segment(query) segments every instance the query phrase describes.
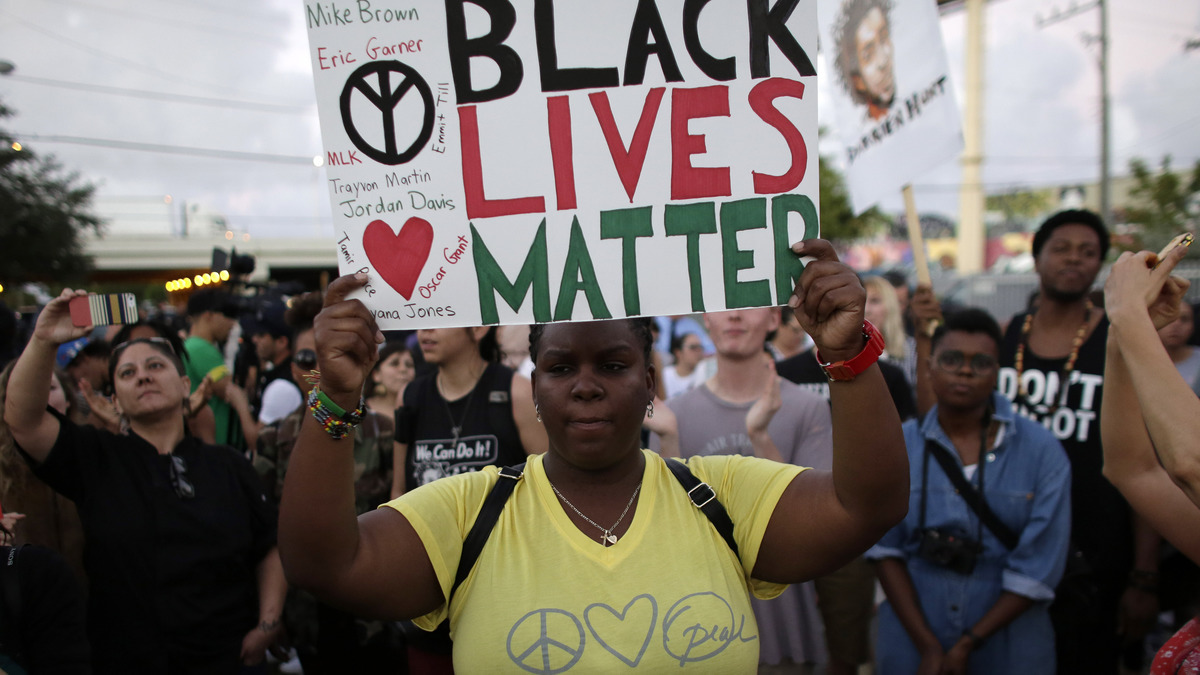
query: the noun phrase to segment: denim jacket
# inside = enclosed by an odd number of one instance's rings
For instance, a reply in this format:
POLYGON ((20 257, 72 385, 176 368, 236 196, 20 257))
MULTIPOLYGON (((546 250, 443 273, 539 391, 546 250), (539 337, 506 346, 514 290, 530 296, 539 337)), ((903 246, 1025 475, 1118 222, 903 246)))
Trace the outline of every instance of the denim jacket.
MULTIPOLYGON (((982 549, 973 572, 964 576, 918 557, 922 484, 927 479, 925 528, 939 528, 976 540, 980 535, 980 520, 956 491, 936 459, 930 457, 927 470, 924 458, 927 439, 948 449, 961 469, 961 464, 954 446, 938 423, 936 406, 925 418, 906 422, 903 428, 909 459, 911 489, 908 515, 867 552, 867 559, 899 558, 905 561, 928 624, 947 648, 988 611, 1004 590, 1035 600, 1035 606, 1025 614, 1044 615, 1065 567, 1070 531, 1070 465, 1060 444, 1045 428, 1014 413, 1010 400, 993 392, 994 419, 1001 425, 994 444, 979 460, 985 464, 984 496, 990 508, 1019 538, 1017 546, 1010 552, 987 527, 982 528, 982 549)), ((1046 636, 1036 635, 1040 621, 1016 621, 984 645, 987 651, 1023 650, 1030 655, 1047 649, 1053 665, 1053 635, 1045 619, 1046 636)), ((881 622, 880 651, 886 651, 890 632, 881 622)), ((1021 657, 1015 653, 990 655, 989 661, 1015 663, 1006 656, 1021 657)), ((978 469, 969 481, 978 488, 978 469)), ((894 639, 907 639, 902 630, 894 639)))

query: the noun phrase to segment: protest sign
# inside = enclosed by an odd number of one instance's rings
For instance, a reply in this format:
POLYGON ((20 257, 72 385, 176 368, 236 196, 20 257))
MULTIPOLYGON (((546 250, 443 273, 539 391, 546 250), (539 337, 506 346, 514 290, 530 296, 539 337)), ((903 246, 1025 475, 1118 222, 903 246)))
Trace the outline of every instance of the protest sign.
POLYGON ((818 235, 815 59, 817 35, 814 0, 605 0, 363 0, 305 3, 305 9, 341 273, 366 272, 371 280, 360 296, 383 328, 461 326, 686 313, 785 303, 802 268, 788 245, 818 235))
POLYGON ((819 15, 826 62, 831 74, 837 132, 845 147, 845 179, 855 212, 862 212, 938 165, 961 154, 963 145, 960 114, 952 89, 935 0, 820 0, 819 15))

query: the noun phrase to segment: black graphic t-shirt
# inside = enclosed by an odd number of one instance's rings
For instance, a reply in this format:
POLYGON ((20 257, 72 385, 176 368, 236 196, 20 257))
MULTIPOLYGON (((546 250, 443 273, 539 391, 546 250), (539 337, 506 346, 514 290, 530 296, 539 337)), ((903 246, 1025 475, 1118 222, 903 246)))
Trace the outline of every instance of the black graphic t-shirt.
POLYGON ((500 364, 488 364, 472 391, 459 400, 445 402, 436 386, 436 372, 417 378, 405 389, 402 406, 396 412, 395 441, 408 444, 405 468, 407 491, 443 477, 478 470, 487 465, 505 466, 525 462, 525 451, 512 413, 511 390, 513 371, 500 364), (456 444, 454 426, 461 426, 456 444))
POLYGON ((1068 357, 1045 359, 1025 347, 1023 373, 1024 395, 1020 394, 1015 365, 1015 358, 1026 314, 1017 314, 1011 321, 1000 347, 999 391, 1013 402, 1019 413, 1042 424, 1058 438, 1067 454, 1072 467, 1072 539, 1099 574, 1123 578, 1132 562, 1131 512, 1122 495, 1102 476, 1103 460, 1099 419, 1103 389, 1106 342, 1109 324, 1105 316, 1081 347, 1074 368, 1067 379, 1064 401, 1062 375, 1068 357))

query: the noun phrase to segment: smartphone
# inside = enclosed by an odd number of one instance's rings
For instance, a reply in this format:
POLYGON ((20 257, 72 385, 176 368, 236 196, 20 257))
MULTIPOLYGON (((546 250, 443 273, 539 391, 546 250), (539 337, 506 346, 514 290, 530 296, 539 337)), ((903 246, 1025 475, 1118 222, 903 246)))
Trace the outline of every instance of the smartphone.
POLYGON ((1156 268, 1172 250, 1180 246, 1190 246, 1194 238, 1191 233, 1183 233, 1175 237, 1158 253, 1156 261, 1153 268, 1156 268))
POLYGON ((134 293, 122 293, 118 294, 92 294, 72 298, 68 303, 73 325, 81 327, 90 325, 97 326, 132 323, 138 322, 138 313, 134 293))

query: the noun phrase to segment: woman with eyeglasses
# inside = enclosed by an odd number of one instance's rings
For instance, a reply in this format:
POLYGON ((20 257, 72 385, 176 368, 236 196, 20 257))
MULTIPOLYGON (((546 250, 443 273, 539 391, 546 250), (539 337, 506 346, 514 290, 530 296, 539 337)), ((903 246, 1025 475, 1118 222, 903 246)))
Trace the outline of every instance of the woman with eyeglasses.
POLYGON ((86 293, 66 289, 42 310, 30 341, 14 367, 8 386, 4 417, 18 445, 40 479, 76 503, 83 522, 86 547, 84 562, 90 581, 88 620, 95 673, 233 673, 263 662, 264 652, 280 635, 279 620, 286 588, 275 544, 276 518, 249 463, 231 448, 205 445, 186 433, 184 417, 189 381, 169 342, 160 338, 139 339, 115 346, 109 365, 116 409, 129 423, 125 435, 75 424, 46 408, 56 346, 89 333, 91 326, 73 326, 68 301, 86 293))
POLYGON ((1016 414, 1010 402, 995 390, 1001 332, 995 320, 983 310, 969 309, 948 315, 932 337, 931 362, 927 372, 937 402, 927 416, 903 424, 909 459, 910 491, 908 516, 868 551, 888 600, 879 610, 876 672, 882 675, 994 674, 1051 675, 1055 669, 1055 640, 1048 609, 1066 562, 1070 525, 1070 466, 1059 442, 1045 428, 1016 414))

